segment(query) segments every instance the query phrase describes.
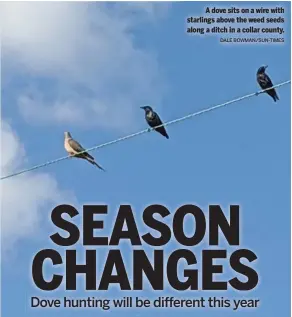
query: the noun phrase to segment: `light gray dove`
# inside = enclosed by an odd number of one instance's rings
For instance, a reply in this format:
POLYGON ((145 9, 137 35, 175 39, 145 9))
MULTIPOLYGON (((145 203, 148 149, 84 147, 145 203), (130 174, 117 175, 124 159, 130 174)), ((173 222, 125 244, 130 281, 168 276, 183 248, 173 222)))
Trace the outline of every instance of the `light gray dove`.
POLYGON ((70 156, 84 159, 91 163, 91 164, 95 165, 100 169, 104 171, 104 169, 95 162, 94 157, 92 157, 89 153, 85 152, 80 154, 77 154, 86 150, 77 142, 77 141, 73 139, 69 131, 64 133, 65 137, 64 144, 65 149, 68 153, 70 156))

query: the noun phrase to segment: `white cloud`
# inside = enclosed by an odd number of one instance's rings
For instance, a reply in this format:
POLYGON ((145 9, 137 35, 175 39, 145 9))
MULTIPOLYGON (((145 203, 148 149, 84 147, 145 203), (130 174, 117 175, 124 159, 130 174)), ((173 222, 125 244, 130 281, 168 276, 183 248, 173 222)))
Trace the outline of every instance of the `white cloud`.
POLYGON ((135 111, 141 103, 159 104, 163 96, 164 84, 156 56, 150 52, 138 47, 133 32, 138 23, 151 23, 164 15, 167 9, 167 5, 152 3, 80 3, 58 2, 1 2, 0 16, 2 28, 2 49, 5 67, 16 76, 20 73, 28 75, 25 80, 30 81, 29 88, 21 92, 17 101, 21 113, 27 121, 54 124, 69 123, 84 127, 88 122, 92 126, 107 128, 124 128, 134 122, 135 111), (49 78, 53 80, 50 87, 39 87, 34 80, 43 78, 49 78))
POLYGON ((21 114, 28 122, 32 121, 39 126, 48 123, 52 124, 57 123, 68 125, 73 125, 77 127, 85 127, 90 128, 95 127, 123 129, 131 124, 134 120, 135 113, 132 110, 131 97, 121 96, 117 101, 113 96, 103 99, 91 98, 86 96, 82 96, 73 92, 68 92, 68 96, 64 89, 62 98, 51 101, 46 100, 43 94, 34 89, 23 93, 17 97, 18 104, 21 114))
MULTIPOLYGON (((14 244, 19 240, 25 237, 37 234, 40 227, 40 223, 42 218, 42 211, 47 209, 51 204, 53 208, 58 204, 75 200, 72 193, 61 190, 58 185, 56 180, 48 174, 40 172, 33 172, 6 179, 1 181, 1 228, 2 250, 9 251, 14 244)), ((6 175, 11 173, 20 168, 25 159, 25 151, 18 137, 7 122, 1 121, 1 174, 6 175)))

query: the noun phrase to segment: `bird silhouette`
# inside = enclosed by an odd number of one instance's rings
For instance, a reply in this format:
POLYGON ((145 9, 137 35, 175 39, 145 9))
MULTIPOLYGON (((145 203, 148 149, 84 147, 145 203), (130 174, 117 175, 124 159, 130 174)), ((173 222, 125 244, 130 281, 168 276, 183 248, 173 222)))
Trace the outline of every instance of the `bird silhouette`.
POLYGON ((102 167, 95 162, 94 157, 92 157, 89 153, 85 152, 80 154, 77 154, 86 150, 77 142, 77 141, 73 139, 69 131, 64 133, 65 137, 64 144, 65 149, 68 153, 70 155, 73 157, 81 158, 86 160, 92 164, 96 166, 100 169, 104 171, 105 171, 102 167))
POLYGON ((164 126, 158 127, 156 126, 159 126, 163 124, 158 114, 149 106, 144 106, 139 108, 144 109, 145 113, 145 118, 148 124, 151 128, 153 128, 162 135, 168 139, 169 139, 169 137, 164 126))
MULTIPOLYGON (((274 86, 270 78, 265 72, 265 71, 268 66, 263 66, 259 68, 257 72, 257 81, 260 86, 263 90, 274 86)), ((279 98, 275 89, 276 88, 274 88, 266 91, 267 94, 272 97, 275 102, 278 100, 279 100, 279 98)))

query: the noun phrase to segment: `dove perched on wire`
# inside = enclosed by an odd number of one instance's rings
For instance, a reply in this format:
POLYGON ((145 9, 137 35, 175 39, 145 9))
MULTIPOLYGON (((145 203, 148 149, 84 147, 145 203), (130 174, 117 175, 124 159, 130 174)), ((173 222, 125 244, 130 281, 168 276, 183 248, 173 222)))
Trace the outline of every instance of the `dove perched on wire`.
POLYGON ((164 126, 158 127, 156 126, 159 126, 163 124, 158 114, 149 106, 148 106, 139 107, 145 111, 145 118, 148 124, 151 128, 153 128, 162 135, 168 139, 169 139, 169 137, 164 126))
POLYGON ((64 144, 65 149, 68 153, 70 156, 84 159, 96 166, 100 169, 104 171, 104 169, 99 165, 95 162, 94 157, 92 157, 89 153, 85 152, 80 154, 77 154, 86 150, 77 142, 77 141, 73 139, 69 131, 64 133, 65 137, 64 144))
MULTIPOLYGON (((268 66, 263 66, 259 68, 257 72, 257 81, 261 88, 264 90, 268 88, 273 87, 273 84, 270 78, 265 72, 265 71, 268 66)), ((266 91, 266 93, 272 97, 275 102, 278 100, 279 100, 279 98, 276 92, 275 88, 274 88, 266 91)))

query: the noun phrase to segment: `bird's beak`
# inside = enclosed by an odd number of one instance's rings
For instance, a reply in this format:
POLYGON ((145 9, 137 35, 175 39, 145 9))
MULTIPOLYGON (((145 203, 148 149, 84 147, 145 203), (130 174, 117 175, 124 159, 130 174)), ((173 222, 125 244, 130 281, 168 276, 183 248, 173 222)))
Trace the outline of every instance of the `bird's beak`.
POLYGON ((144 106, 140 107, 140 108, 144 110, 146 108, 144 106))
POLYGON ((268 66, 267 64, 264 68, 266 68, 264 69, 268 68, 268 66))

